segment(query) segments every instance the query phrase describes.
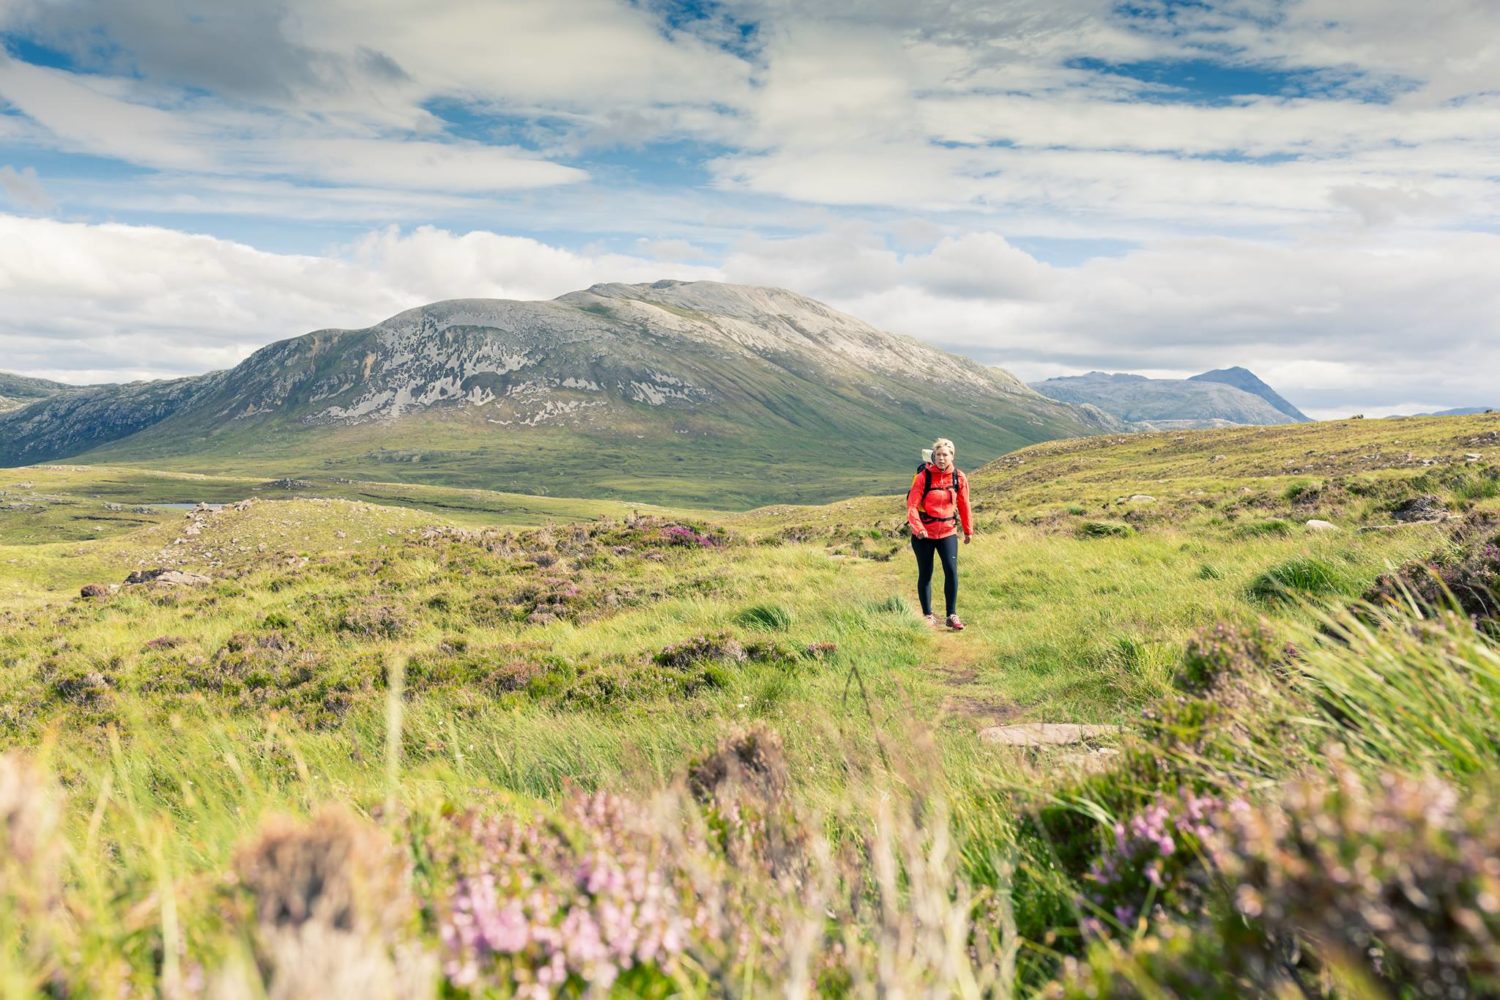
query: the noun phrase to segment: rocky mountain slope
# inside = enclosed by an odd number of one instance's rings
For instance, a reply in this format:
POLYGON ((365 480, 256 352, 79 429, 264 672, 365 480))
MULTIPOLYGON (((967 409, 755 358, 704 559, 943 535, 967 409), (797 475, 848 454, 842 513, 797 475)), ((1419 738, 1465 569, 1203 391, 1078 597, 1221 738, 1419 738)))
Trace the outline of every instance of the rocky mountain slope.
POLYGON ((269 345, 229 371, 167 382, 98 387, 0 416, 0 465, 71 459, 143 463, 189 470, 284 475, 326 474, 484 486, 521 492, 682 500, 727 504, 826 498, 892 485, 915 463, 917 449, 941 433, 960 442, 960 462, 975 464, 1027 443, 1109 429, 1112 420, 1044 397, 1003 372, 879 330, 806 297, 777 289, 668 281, 642 285, 602 284, 549 301, 456 300, 415 308, 367 329, 320 331, 269 345))
POLYGON ((1218 369, 1191 376, 1188 381, 1214 382, 1230 385, 1263 399, 1279 411, 1297 422, 1308 422, 1312 420, 1290 403, 1252 372, 1240 365, 1225 369, 1218 369))
POLYGON ((63 383, 4 372, 0 372, 0 412, 17 409, 42 399, 61 393, 72 391, 76 388, 63 383))
POLYGON ((1079 376, 1055 378, 1032 384, 1032 388, 1050 398, 1079 405, 1092 405, 1137 430, 1187 429, 1304 422, 1309 419, 1245 368, 1232 368, 1203 373, 1188 379, 1154 379, 1135 374, 1092 372, 1079 376))

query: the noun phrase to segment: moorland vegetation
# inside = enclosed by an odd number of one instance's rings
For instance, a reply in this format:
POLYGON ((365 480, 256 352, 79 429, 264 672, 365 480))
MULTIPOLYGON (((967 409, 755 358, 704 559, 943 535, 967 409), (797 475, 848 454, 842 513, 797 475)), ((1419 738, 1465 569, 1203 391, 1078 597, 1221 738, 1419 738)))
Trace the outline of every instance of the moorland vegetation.
POLYGON ((979 535, 963 552, 965 634, 932 633, 913 613, 900 499, 869 496, 817 507, 685 511, 358 482, 267 483, 98 466, 4 470, 0 491, 0 993, 9 996, 1054 996, 1058 997, 1487 996, 1500 989, 1500 844, 1491 818, 1500 790, 1500 417, 1480 416, 1074 439, 1033 446, 971 472, 979 535), (222 509, 160 507, 190 490, 222 509))

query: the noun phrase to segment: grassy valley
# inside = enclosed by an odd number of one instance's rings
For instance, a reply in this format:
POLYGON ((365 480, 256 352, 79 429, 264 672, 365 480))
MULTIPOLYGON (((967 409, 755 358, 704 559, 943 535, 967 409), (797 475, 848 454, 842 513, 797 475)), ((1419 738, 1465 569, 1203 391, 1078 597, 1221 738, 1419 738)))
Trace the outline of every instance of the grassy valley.
POLYGON ((6 995, 367 996, 612 994, 623 996, 1081 996, 1394 995, 1457 982, 1473 996, 1496 987, 1500 879, 1483 807, 1500 789, 1500 666, 1492 589, 1500 572, 1500 416, 1477 416, 1084 438, 1038 444, 971 471, 979 534, 962 552, 964 633, 932 633, 917 619, 899 496, 729 512, 521 495, 330 474, 276 481, 238 467, 207 476, 133 466, 31 466, 0 477, 0 747, 0 992, 6 995), (1335 889, 1319 875, 1360 852, 1379 859, 1335 889), (1425 900, 1394 891, 1407 871, 1424 872, 1425 900))

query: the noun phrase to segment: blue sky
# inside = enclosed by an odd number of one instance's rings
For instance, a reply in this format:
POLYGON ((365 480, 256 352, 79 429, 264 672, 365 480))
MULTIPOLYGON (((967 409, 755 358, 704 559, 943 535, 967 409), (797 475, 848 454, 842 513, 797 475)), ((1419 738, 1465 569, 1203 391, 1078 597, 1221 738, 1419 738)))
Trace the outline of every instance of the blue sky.
POLYGON ((0 321, 0 368, 82 381, 182 374, 231 364, 265 342, 326 325, 360 326, 419 302, 460 295, 551 296, 598 281, 690 277, 784 285, 896 330, 1038 377, 1107 367, 1173 375, 1241 363, 1255 369, 1306 410, 1327 415, 1498 402, 1482 372, 1500 370, 1500 11, 1484 0, 1344 0, 912 2, 733 2, 300 0, 205 7, 182 0, 28 0, 0 5, 0 321))

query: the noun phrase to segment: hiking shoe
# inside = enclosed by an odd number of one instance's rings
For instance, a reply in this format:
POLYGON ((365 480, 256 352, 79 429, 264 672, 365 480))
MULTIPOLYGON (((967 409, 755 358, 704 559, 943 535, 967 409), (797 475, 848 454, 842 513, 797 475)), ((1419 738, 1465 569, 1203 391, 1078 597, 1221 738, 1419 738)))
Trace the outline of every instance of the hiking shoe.
POLYGON ((951 630, 956 631, 961 631, 966 627, 957 615, 949 615, 946 620, 947 627, 951 630))
POLYGON ((923 618, 924 623, 929 627, 934 629, 938 627, 936 619, 933 614, 925 614, 923 618))

